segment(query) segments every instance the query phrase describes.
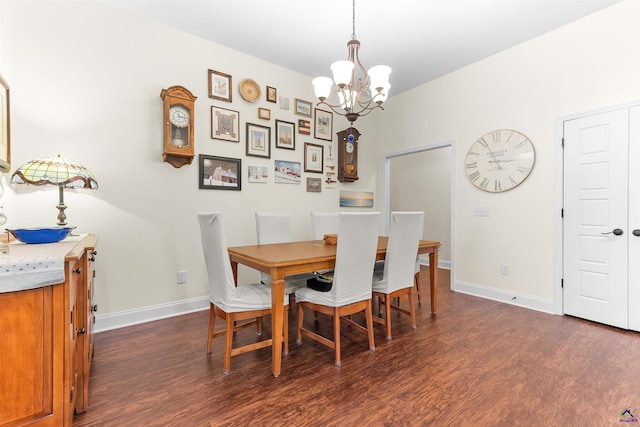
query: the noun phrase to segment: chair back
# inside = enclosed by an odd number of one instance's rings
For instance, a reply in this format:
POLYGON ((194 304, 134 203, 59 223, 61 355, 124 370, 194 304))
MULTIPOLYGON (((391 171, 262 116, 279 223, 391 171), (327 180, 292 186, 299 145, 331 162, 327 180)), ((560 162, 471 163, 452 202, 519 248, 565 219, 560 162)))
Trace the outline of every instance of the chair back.
POLYGON ((424 212, 391 212, 389 237, 386 256, 384 265, 383 280, 386 284, 388 293, 401 289, 414 286, 414 279, 419 241, 422 237, 424 225, 424 212))
POLYGON ((200 227, 204 258, 208 277, 210 301, 219 306, 227 306, 229 301, 235 300, 235 292, 236 288, 226 243, 222 227, 220 212, 209 212, 207 213, 199 213, 197 217, 200 227))
MULTIPOLYGON (((255 212, 257 236, 257 242, 259 245, 268 244, 285 243, 291 241, 290 216, 290 212, 255 212)), ((271 275, 260 271, 260 278, 262 283, 270 285, 271 281, 271 275)))
POLYGON ((338 238, 336 253, 336 262, 334 271, 333 282, 329 295, 337 305, 344 305, 370 299, 372 294, 372 286, 371 286, 376 255, 379 229, 380 213, 339 213, 338 238))
POLYGON ((290 217, 290 212, 256 212, 255 214, 257 235, 257 241, 259 245, 291 242, 290 217))
POLYGON ((311 224, 312 240, 322 240, 325 234, 338 234, 339 212, 311 212, 311 224))

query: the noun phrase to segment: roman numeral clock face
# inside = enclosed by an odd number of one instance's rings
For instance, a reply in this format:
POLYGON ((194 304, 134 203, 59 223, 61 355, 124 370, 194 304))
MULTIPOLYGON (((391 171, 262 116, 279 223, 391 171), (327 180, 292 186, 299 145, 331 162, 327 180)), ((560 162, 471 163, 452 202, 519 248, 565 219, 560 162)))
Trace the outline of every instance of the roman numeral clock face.
POLYGON ((465 171, 470 182, 476 187, 481 190, 494 193, 507 191, 519 185, 528 177, 532 170, 535 162, 535 152, 532 142, 520 132, 508 129, 503 129, 490 132, 475 141, 469 149, 465 159, 465 171))

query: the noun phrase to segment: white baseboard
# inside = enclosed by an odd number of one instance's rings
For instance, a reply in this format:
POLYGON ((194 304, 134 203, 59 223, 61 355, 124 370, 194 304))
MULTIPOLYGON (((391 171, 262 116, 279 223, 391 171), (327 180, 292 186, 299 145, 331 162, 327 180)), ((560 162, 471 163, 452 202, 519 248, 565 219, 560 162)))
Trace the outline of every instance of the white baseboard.
POLYGON ((546 299, 518 293, 510 292, 503 290, 466 282, 456 281, 452 289, 455 291, 493 300, 510 304, 551 314, 556 314, 555 309, 555 304, 553 299, 546 299))
POLYGON ((209 308, 209 295, 206 296, 184 300, 136 309, 107 314, 102 316, 96 315, 96 319, 94 327, 94 332, 96 333, 161 319, 185 314, 197 311, 205 310, 209 308))

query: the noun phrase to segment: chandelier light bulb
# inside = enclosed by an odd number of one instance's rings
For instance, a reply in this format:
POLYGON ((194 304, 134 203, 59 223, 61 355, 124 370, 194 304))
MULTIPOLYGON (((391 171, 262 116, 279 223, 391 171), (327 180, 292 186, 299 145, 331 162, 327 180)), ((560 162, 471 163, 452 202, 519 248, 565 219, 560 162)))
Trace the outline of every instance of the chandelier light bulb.
POLYGON ((330 96, 331 90, 333 86, 333 81, 328 77, 321 77, 313 78, 312 83, 314 87, 314 91, 316 96, 320 101, 324 101, 330 96))
POLYGON ((370 88, 373 93, 380 92, 382 88, 389 84, 389 76, 392 70, 389 66, 383 65, 372 66, 368 71, 368 73, 370 80, 370 88))
POLYGON ((333 79, 335 83, 338 87, 343 88, 351 83, 352 77, 352 73, 355 66, 353 62, 346 60, 335 61, 331 66, 331 69, 333 73, 333 79))

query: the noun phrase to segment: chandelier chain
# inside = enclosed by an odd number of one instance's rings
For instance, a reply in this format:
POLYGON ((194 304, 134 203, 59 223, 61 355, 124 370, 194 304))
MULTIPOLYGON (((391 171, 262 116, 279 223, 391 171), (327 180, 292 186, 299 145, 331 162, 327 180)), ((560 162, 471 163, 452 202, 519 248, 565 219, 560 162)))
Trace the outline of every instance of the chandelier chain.
POLYGON ((355 23, 355 0, 353 0, 352 7, 352 40, 356 40, 355 23))

